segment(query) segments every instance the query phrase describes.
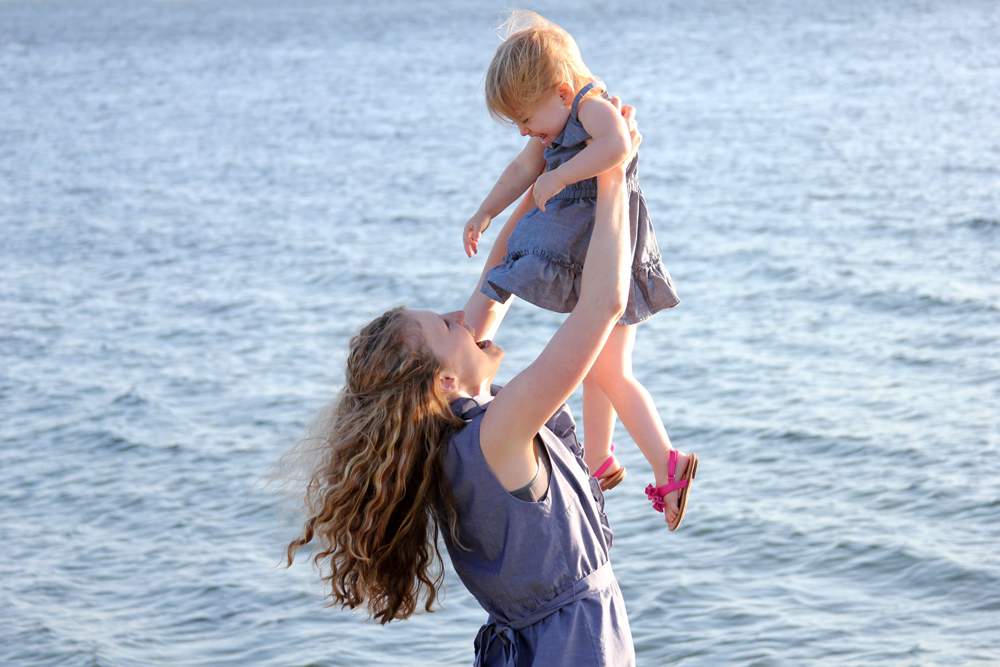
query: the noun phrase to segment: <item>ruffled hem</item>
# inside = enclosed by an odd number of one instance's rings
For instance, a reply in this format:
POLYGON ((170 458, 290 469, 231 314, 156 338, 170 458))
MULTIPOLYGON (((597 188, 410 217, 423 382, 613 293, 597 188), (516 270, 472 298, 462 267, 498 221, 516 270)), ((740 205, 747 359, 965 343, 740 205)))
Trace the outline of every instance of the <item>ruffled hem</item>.
POLYGON ((671 278, 660 256, 632 268, 632 277, 627 306, 624 316, 619 320, 619 324, 636 324, 650 318, 657 312, 675 307, 680 303, 671 278))
MULTIPOLYGON (((568 314, 578 303, 581 287, 582 267, 550 256, 540 251, 508 255, 502 264, 495 266, 487 273, 481 291, 493 300, 504 304, 512 294, 546 310, 568 314)), ((649 318, 658 311, 675 307, 680 302, 669 274, 659 256, 643 264, 632 267, 632 276, 626 311, 618 323, 626 325, 636 324, 649 318)))
POLYGON ((577 265, 547 256, 539 251, 526 253, 511 254, 504 258, 504 263, 495 266, 487 273, 481 291, 492 299, 505 303, 513 294, 540 307, 554 312, 569 313, 578 301, 581 269, 577 265))

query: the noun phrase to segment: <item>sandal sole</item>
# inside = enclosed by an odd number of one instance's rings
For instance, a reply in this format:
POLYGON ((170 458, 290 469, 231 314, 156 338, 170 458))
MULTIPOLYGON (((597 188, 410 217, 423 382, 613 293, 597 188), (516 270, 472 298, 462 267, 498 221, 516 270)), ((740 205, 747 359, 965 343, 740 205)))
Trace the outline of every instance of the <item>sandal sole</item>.
MULTIPOLYGON (((678 515, 674 522, 668 524, 668 530, 673 531, 679 528, 685 516, 691 484, 690 481, 688 485, 678 491, 678 515)), ((691 453, 686 471, 679 481, 694 480, 696 476, 698 465, 698 458, 696 454, 691 453)))
POLYGON ((607 492, 619 485, 626 477, 626 470, 625 466, 621 466, 615 473, 607 477, 598 479, 602 492, 607 492))

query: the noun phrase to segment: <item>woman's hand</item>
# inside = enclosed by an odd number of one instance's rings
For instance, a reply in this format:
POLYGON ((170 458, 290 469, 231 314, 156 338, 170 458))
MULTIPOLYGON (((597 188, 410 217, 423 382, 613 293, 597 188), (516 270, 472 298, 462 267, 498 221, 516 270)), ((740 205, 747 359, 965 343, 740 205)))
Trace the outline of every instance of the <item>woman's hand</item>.
POLYGON ((616 96, 611 99, 612 105, 619 109, 627 124, 632 142, 632 148, 622 164, 623 166, 627 166, 634 159, 642 140, 642 135, 639 133, 635 119, 636 109, 630 105, 622 105, 621 99, 616 96))

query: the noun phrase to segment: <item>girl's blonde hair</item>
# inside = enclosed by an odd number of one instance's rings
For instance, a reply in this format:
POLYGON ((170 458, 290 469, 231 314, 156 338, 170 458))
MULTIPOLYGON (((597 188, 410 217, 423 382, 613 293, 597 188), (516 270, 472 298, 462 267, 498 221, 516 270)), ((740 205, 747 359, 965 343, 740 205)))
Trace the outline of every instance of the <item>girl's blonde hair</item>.
POLYGON ((508 125, 518 121, 548 92, 561 82, 568 82, 575 92, 596 79, 583 62, 578 46, 566 31, 533 12, 515 9, 499 28, 505 35, 490 64, 485 79, 485 95, 488 110, 492 118, 499 123, 508 125))
POLYGON ((424 596, 426 611, 431 611, 443 579, 443 566, 438 546, 439 522, 444 522, 457 543, 457 514, 451 503, 450 488, 443 470, 443 453, 451 434, 465 423, 454 415, 435 382, 442 365, 424 345, 419 329, 402 306, 385 313, 361 329, 350 341, 343 390, 314 426, 312 434, 298 443, 291 457, 295 461, 312 460, 304 496, 305 521, 303 533, 287 547, 287 563, 290 567, 297 550, 315 539, 320 544, 311 558, 330 588, 331 605, 354 608, 361 606, 382 623, 411 616, 424 596))

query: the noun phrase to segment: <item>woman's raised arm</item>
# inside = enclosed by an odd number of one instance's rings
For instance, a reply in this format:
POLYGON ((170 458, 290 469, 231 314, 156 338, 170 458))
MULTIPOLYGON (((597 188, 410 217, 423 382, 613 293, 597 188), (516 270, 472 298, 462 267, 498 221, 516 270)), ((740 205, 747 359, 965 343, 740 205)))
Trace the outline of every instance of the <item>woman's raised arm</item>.
MULTIPOLYGON (((502 482, 508 470, 524 470, 525 457, 533 455, 531 443, 535 434, 580 384, 604 345, 614 325, 624 310, 628 294, 631 254, 628 215, 628 197, 625 185, 625 162, 617 167, 597 177, 598 189, 595 223, 583 272, 580 301, 537 359, 527 368, 512 379, 494 400, 481 425, 481 446, 491 469, 502 482)), ((636 147, 642 138, 636 133, 633 139, 636 147)), ((633 112, 625 114, 631 126, 633 112)))

